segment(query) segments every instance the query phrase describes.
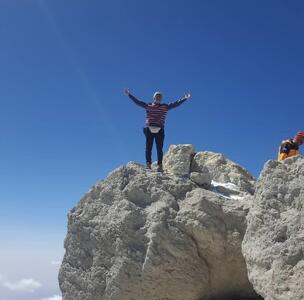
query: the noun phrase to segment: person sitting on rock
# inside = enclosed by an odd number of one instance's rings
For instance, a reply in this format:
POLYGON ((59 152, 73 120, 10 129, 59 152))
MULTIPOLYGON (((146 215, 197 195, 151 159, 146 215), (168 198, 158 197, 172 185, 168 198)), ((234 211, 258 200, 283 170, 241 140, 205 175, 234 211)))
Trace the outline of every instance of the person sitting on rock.
POLYGON ((166 104, 167 103, 161 103, 162 97, 162 92, 155 92, 153 96, 153 103, 148 103, 138 100, 135 96, 131 94, 129 89, 125 89, 124 92, 135 104, 145 109, 146 111, 146 127, 144 128, 144 132, 146 139, 146 150, 145 148, 146 165, 147 169, 151 169, 153 140, 155 139, 157 151, 158 165, 157 171, 162 172, 163 170, 162 166, 163 154, 163 146, 165 134, 164 129, 165 121, 167 112, 172 109, 177 107, 187 100, 191 98, 191 94, 189 93, 185 94, 183 98, 174 102, 166 104))
POLYGON ((299 155, 299 146, 303 144, 304 142, 304 131, 299 131, 296 136, 292 139, 282 141, 282 142, 279 149, 278 158, 279 161, 285 160, 286 158, 299 155))

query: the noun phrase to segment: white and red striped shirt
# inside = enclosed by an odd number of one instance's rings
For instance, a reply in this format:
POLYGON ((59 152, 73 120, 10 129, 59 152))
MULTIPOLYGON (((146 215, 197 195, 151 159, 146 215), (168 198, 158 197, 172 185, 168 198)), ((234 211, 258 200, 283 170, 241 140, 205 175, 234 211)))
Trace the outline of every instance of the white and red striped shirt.
POLYGON ((159 104, 153 103, 151 104, 147 104, 146 109, 146 126, 154 126, 163 128, 165 124, 165 121, 167 113, 169 109, 167 105, 163 104, 159 104))
POLYGON ((161 104, 153 102, 154 103, 146 103, 137 99, 137 98, 130 94, 129 95, 130 99, 132 99, 135 104, 146 109, 146 126, 153 126, 157 127, 164 128, 167 112, 171 109, 177 107, 187 100, 187 98, 183 98, 174 102, 166 104, 161 104))

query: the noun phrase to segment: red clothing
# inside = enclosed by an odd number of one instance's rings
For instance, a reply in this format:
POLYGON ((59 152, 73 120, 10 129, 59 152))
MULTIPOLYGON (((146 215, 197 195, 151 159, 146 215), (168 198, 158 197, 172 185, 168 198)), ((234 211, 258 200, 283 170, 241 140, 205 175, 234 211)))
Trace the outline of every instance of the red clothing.
POLYGON ((166 104, 167 103, 161 104, 155 103, 146 103, 137 99, 137 98, 130 94, 129 95, 130 99, 137 105, 146 109, 146 125, 147 127, 152 126, 163 128, 164 128, 167 112, 171 109, 177 107, 187 100, 187 98, 183 98, 174 102, 166 104))

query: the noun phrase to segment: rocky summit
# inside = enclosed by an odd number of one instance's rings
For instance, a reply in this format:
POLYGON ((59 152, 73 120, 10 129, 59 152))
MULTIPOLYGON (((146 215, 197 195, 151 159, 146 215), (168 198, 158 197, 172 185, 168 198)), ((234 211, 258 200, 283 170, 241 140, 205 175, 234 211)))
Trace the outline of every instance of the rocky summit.
POLYGON ((245 257, 249 274, 249 278, 258 293, 268 300, 304 300, 304 158, 300 156, 287 159, 283 162, 273 161, 267 162, 261 174, 256 186, 256 190, 252 208, 251 208, 247 218, 248 227, 243 242, 243 253, 245 257))
POLYGON ((64 300, 267 300, 303 300, 304 261, 303 208, 304 191, 303 184, 303 157, 292 158, 282 162, 271 161, 267 163, 258 181, 239 165, 227 159, 221 154, 210 152, 197 152, 192 145, 172 145, 164 158, 164 173, 156 172, 156 167, 149 170, 132 161, 110 173, 106 179, 95 184, 68 215, 68 231, 65 241, 65 255, 59 272, 59 282, 64 300))

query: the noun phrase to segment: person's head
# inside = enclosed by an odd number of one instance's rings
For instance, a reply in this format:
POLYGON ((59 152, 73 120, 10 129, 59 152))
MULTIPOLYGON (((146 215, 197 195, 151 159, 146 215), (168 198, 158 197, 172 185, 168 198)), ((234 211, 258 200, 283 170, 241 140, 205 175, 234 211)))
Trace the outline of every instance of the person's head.
POLYGON ((154 93, 153 98, 154 102, 159 103, 160 103, 162 99, 162 95, 160 91, 159 93, 158 91, 154 93))
POLYGON ((299 131, 295 137, 294 138, 294 142, 295 142, 300 145, 302 145, 304 142, 304 131, 299 131))

